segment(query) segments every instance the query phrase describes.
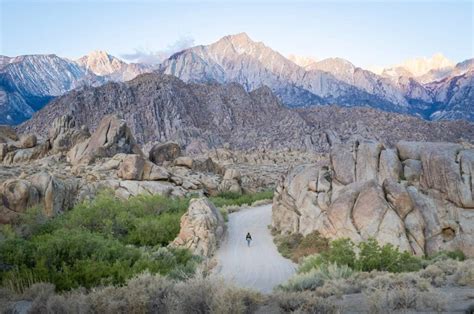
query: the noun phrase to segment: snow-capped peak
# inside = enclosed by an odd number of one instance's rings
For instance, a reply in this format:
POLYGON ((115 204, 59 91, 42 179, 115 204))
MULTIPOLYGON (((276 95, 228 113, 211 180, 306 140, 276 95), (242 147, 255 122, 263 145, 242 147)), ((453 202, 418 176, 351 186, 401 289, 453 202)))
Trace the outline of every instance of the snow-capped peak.
POLYGON ((294 63, 304 68, 316 62, 318 62, 318 59, 312 56, 301 56, 293 54, 291 54, 287 56, 288 59, 294 63))
POLYGON ((400 66, 406 69, 410 72, 415 76, 419 76, 423 75, 427 73, 431 70, 437 70, 452 67, 456 64, 450 60, 440 53, 436 53, 430 58, 425 57, 415 58, 409 59, 403 62, 400 66))
POLYGON ((87 55, 82 57, 75 62, 97 75, 109 75, 116 72, 121 70, 122 67, 126 66, 126 63, 110 55, 106 52, 101 50, 95 50, 87 55))

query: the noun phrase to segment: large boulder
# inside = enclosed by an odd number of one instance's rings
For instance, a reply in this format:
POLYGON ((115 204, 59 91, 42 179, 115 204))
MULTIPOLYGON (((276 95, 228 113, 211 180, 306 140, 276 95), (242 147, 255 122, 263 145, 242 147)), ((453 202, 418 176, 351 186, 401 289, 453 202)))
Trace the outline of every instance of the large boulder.
POLYGON ((22 213, 28 208, 38 204, 40 198, 37 190, 29 181, 21 179, 11 179, 4 182, 0 185, 0 223, 8 223, 22 213))
POLYGON ((332 148, 330 156, 331 160, 332 168, 335 174, 334 179, 343 184, 349 184, 355 181, 356 165, 356 159, 353 152, 354 148, 346 145, 341 144, 337 144, 332 148))
POLYGON ((27 134, 29 135, 22 135, 20 138, 20 144, 21 148, 31 148, 37 145, 37 139, 36 135, 32 134, 27 134))
POLYGON ((193 168, 193 160, 191 157, 185 156, 181 156, 177 158, 176 158, 174 162, 174 163, 176 166, 180 166, 185 167, 191 169, 193 168))
POLYGON ((77 144, 86 140, 91 136, 87 128, 83 127, 79 128, 76 126, 76 122, 73 116, 69 115, 63 115, 63 116, 56 118, 53 122, 51 127, 48 132, 48 137, 51 144, 51 149, 53 153, 70 151, 69 150, 77 144))
POLYGON ((227 169, 224 174, 223 179, 218 188, 219 192, 228 192, 240 194, 242 193, 241 182, 241 176, 240 172, 236 169, 227 169))
POLYGON ((158 165, 164 164, 162 162, 168 161, 170 162, 181 156, 181 149, 178 143, 172 142, 166 142, 168 143, 154 145, 149 152, 149 160, 158 165))
POLYGON ((40 172, 28 178, 32 185, 36 188, 39 193, 40 200, 42 204, 43 212, 46 216, 52 217, 68 209, 72 208, 75 202, 78 187, 75 179, 67 180, 60 179, 46 172, 40 172))
POLYGON ((187 212, 182 216, 181 221, 180 233, 174 241, 172 245, 175 246, 184 247, 189 249, 195 254, 207 257, 211 257, 218 247, 219 241, 223 237, 225 225, 224 220, 218 209, 206 198, 199 198, 197 199, 192 199, 187 212))
POLYGON ((74 165, 85 164, 91 164, 96 158, 105 157, 111 157, 118 153, 132 153, 141 155, 143 154, 137 144, 130 130, 124 121, 113 115, 108 115, 103 118, 95 131, 90 138, 76 145, 69 151, 68 156, 69 161, 74 165))
POLYGON ((152 181, 157 180, 167 180, 170 176, 169 172, 164 168, 156 165, 139 155, 132 154, 130 155, 126 155, 122 160, 117 173, 118 177, 127 180, 148 180, 152 181))
POLYGON ((143 172, 145 163, 145 159, 138 155, 127 155, 123 160, 117 173, 118 177, 127 180, 141 180, 143 176, 143 172))
POLYGON ((390 243, 405 251, 420 255, 433 253, 439 250, 462 250, 467 256, 474 256, 474 215, 473 190, 474 150, 464 148, 460 145, 451 143, 428 143, 402 142, 397 145, 397 150, 384 148, 380 143, 362 141, 349 146, 338 144, 332 149, 330 166, 303 165, 293 168, 276 188, 273 205, 272 225, 281 232, 307 234, 316 230, 329 239, 347 237, 356 242, 374 238, 383 244, 390 243))
POLYGON ((3 158, 3 163, 9 165, 9 164, 26 163, 31 162, 31 161, 45 157, 50 152, 50 147, 48 142, 45 142, 30 148, 19 149, 8 147, 5 149, 7 152, 3 158))

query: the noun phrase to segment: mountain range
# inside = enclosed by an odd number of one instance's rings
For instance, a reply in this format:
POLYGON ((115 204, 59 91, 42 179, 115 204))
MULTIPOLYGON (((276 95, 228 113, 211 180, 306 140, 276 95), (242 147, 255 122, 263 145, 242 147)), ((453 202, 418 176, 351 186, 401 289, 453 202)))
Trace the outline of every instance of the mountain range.
POLYGON ((226 36, 213 44, 193 47, 176 53, 158 65, 127 63, 102 51, 95 51, 77 60, 71 60, 53 55, 30 55, 11 58, 0 55, 0 124, 18 124, 28 119, 51 100, 74 89, 82 90, 87 86, 99 86, 111 81, 118 82, 128 81, 141 74, 155 71, 161 74, 173 75, 188 83, 239 83, 248 93, 266 85, 286 107, 307 107, 315 105, 366 106, 387 111, 414 115, 428 120, 459 119, 474 121, 473 87, 474 83, 474 58, 455 64, 439 55, 421 62, 409 62, 382 70, 377 73, 358 67, 341 58, 331 58, 318 61, 314 58, 304 58, 293 56, 287 58, 260 42, 255 42, 245 33, 226 36))
POLYGON ((95 130, 103 117, 109 114, 116 114, 125 120, 139 143, 149 145, 155 142, 177 141, 183 147, 206 150, 210 148, 221 147, 228 143, 232 148, 248 150, 255 149, 298 149, 314 151, 328 151, 331 144, 364 139, 373 139, 391 145, 402 139, 407 140, 440 141, 474 141, 474 124, 466 121, 426 121, 416 117, 369 108, 331 106, 318 106, 291 108, 284 106, 276 95, 266 85, 249 92, 239 83, 187 83, 174 76, 157 73, 147 73, 126 82, 110 82, 97 87, 85 87, 79 90, 75 90, 53 100, 30 119, 16 128, 23 133, 32 133, 45 137, 48 129, 54 120, 66 114, 73 117, 78 125, 84 125, 91 130, 95 130))

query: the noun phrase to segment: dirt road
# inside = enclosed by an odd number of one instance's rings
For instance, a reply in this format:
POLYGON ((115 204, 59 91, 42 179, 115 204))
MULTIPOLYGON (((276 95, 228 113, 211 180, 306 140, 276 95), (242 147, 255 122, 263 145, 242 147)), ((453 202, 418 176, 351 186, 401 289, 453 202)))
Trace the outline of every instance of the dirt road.
POLYGON ((227 281, 233 282, 238 286, 254 289, 263 292, 271 292, 274 287, 288 279, 295 271, 295 265, 289 260, 282 257, 278 252, 268 228, 271 222, 271 205, 265 205, 263 206, 245 209, 229 215, 228 228, 228 233, 227 237, 218 250, 216 256, 218 263, 215 273, 221 276, 227 281), (247 232, 251 233, 253 239, 249 248, 245 240, 247 232))

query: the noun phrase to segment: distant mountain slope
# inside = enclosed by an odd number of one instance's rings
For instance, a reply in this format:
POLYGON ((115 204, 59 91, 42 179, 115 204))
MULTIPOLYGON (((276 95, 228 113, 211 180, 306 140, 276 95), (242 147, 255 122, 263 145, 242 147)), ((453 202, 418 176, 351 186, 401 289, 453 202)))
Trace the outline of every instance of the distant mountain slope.
POLYGON ((104 51, 97 50, 90 53, 76 60, 76 63, 96 75, 103 76, 108 76, 111 80, 118 81, 127 81, 133 79, 138 75, 152 71, 151 67, 146 65, 133 63, 129 64, 111 55, 104 51))
POLYGON ((244 33, 227 36, 208 46, 199 46, 187 49, 172 56, 163 62, 159 70, 162 73, 176 76, 187 82, 208 82, 215 81, 220 83, 235 82, 241 84, 249 91, 264 85, 269 86, 285 105, 292 107, 320 104, 366 105, 391 111, 404 112, 409 112, 408 104, 401 94, 389 86, 379 86, 385 84, 374 78, 375 74, 367 71, 360 76, 366 88, 362 89, 358 86, 340 79, 331 72, 318 69, 307 70, 297 65, 262 43, 253 41, 244 33))
POLYGON ((0 117, 0 123, 9 124, 15 124, 31 117, 32 112, 40 109, 50 100, 54 97, 59 96, 70 90, 85 84, 96 84, 101 80, 73 62, 66 60, 55 55, 29 55, 9 59, 0 69, 0 89, 3 95, 0 99, 0 105, 3 114, 0 117))
POLYGON ((247 92, 244 87, 236 83, 217 84, 186 83, 173 76, 156 74, 144 74, 131 81, 123 83, 108 83, 99 87, 88 87, 81 90, 75 90, 54 100, 18 128, 22 131, 44 134, 53 120, 58 116, 68 113, 72 114, 79 123, 94 129, 105 114, 115 113, 121 115, 127 122, 139 142, 144 143, 155 141, 162 142, 172 140, 187 145, 197 141, 211 147, 221 146, 225 143, 229 143, 235 148, 247 149, 258 148, 292 148, 327 151, 330 142, 351 140, 361 138, 373 138, 389 143, 402 139, 409 140, 456 141, 464 139, 474 143, 474 125, 463 121, 443 122, 429 122, 414 117, 365 108, 343 108, 336 106, 319 106, 308 108, 291 109, 284 107, 268 87, 261 87, 251 92, 247 92))
POLYGON ((28 55, 11 58, 4 56, 0 56, 0 124, 17 124, 30 118, 33 113, 43 107, 48 101, 73 89, 85 86, 97 86, 109 81, 123 81, 131 79, 139 74, 153 71, 149 66, 134 64, 128 64, 102 51, 97 51, 81 58, 75 62, 55 55, 28 55))
POLYGON ((465 119, 473 121, 474 119, 474 70, 471 70, 463 74, 446 78, 440 81, 429 84, 428 88, 432 89, 436 102, 440 103, 439 110, 433 112, 430 118, 433 120, 444 120, 465 119))
POLYGON ((413 59, 399 65, 381 71, 379 75, 356 66, 342 58, 330 58, 319 61, 309 58, 290 56, 294 62, 260 42, 255 42, 244 33, 224 37, 211 45, 193 47, 176 53, 157 66, 138 64, 129 64, 103 51, 95 51, 75 61, 51 55, 37 55, 14 57, 0 56, 0 124, 17 124, 31 117, 32 113, 43 107, 48 101, 73 89, 100 85, 110 81, 122 82, 130 80, 140 74, 156 71, 161 74, 173 75, 189 83, 239 83, 248 93, 267 85, 286 107, 306 107, 316 105, 331 105, 369 107, 387 111, 414 115, 428 120, 451 119, 462 119, 473 120, 471 90, 474 85, 469 72, 474 70, 474 59, 465 60, 456 65, 441 55, 430 58, 413 59))

